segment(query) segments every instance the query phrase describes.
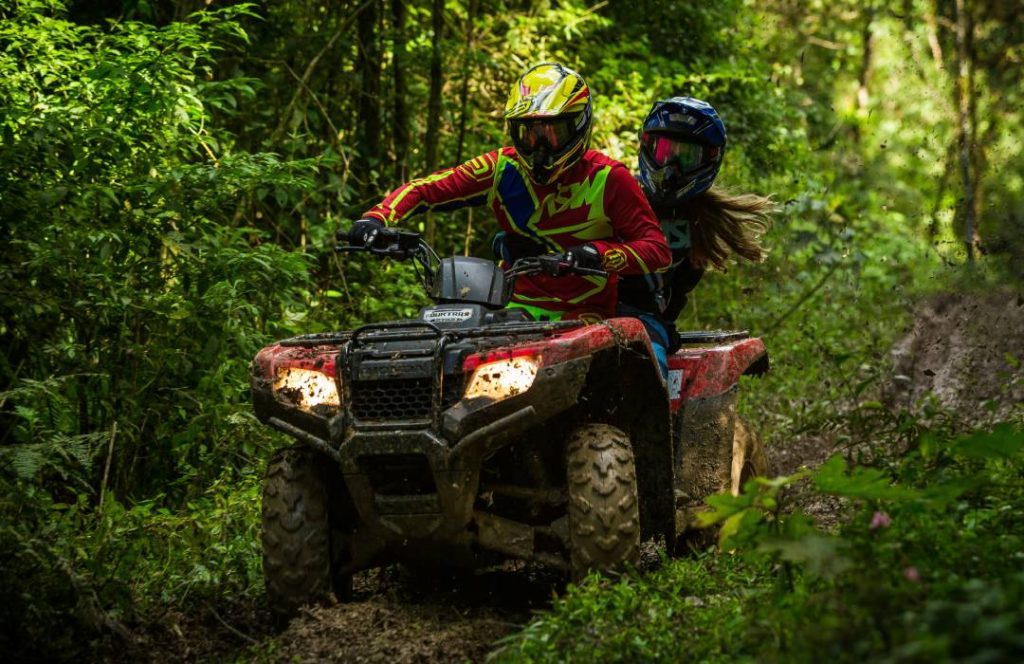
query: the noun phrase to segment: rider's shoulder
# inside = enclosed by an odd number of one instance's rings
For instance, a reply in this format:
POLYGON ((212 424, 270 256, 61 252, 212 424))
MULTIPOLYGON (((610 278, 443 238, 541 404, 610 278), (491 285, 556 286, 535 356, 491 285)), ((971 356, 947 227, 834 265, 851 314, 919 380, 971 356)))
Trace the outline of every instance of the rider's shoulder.
POLYGON ((625 164, 618 160, 596 149, 588 149, 584 154, 581 161, 588 163, 596 167, 601 167, 608 166, 626 168, 625 164))

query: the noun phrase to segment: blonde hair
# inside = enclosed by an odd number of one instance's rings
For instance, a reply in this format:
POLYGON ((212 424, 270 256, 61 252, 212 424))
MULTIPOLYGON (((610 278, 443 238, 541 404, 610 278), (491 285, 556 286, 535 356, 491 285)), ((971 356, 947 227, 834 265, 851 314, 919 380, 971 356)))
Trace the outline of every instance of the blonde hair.
POLYGON ((771 226, 771 214, 778 208, 772 198, 750 193, 744 194, 734 194, 715 185, 704 193, 689 200, 684 204, 683 215, 689 221, 691 244, 691 261, 696 267, 725 269, 728 256, 733 253, 751 262, 762 262, 767 255, 767 251, 758 240, 771 226))

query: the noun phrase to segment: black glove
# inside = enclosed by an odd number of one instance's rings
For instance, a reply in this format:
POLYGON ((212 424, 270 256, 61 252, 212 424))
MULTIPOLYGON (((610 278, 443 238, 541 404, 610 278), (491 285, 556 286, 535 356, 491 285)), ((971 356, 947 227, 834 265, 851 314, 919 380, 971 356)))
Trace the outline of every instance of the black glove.
POLYGON ((571 247, 565 252, 565 260, 575 267, 591 269, 602 269, 601 255, 597 249, 593 244, 587 243, 571 247))
POLYGON ((360 245, 368 247, 372 246, 378 234, 385 226, 381 221, 371 218, 361 218, 353 223, 349 230, 348 235, 349 242, 353 245, 360 245))
POLYGON ((503 260, 510 265, 521 258, 540 256, 550 251, 545 246, 531 239, 521 236, 499 231, 492 242, 492 250, 496 258, 503 260))

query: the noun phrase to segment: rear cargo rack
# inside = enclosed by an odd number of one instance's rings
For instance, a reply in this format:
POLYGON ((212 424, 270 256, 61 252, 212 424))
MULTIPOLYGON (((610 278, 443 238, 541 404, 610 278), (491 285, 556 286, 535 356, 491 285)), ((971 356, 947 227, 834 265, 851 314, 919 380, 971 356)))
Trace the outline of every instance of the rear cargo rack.
POLYGON ((718 331, 691 331, 679 333, 679 337, 682 344, 698 344, 717 343, 742 340, 750 337, 749 330, 734 331, 720 330, 718 331))

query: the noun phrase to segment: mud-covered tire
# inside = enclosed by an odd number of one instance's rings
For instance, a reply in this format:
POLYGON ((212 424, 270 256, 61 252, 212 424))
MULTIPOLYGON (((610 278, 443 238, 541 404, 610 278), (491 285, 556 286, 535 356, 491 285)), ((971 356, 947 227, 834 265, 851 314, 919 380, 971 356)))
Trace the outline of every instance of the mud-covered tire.
POLYGON ((271 612, 279 622, 293 617, 301 606, 325 598, 332 589, 331 541, 328 496, 323 474, 313 452, 300 446, 277 451, 269 462, 263 484, 262 509, 262 540, 264 577, 271 612))
POLYGON ((613 426, 601 424, 589 424, 574 430, 566 444, 570 569, 573 580, 579 580, 590 571, 609 572, 622 570, 627 564, 635 564, 639 556, 640 534, 638 493, 634 455, 628 435, 613 426))

